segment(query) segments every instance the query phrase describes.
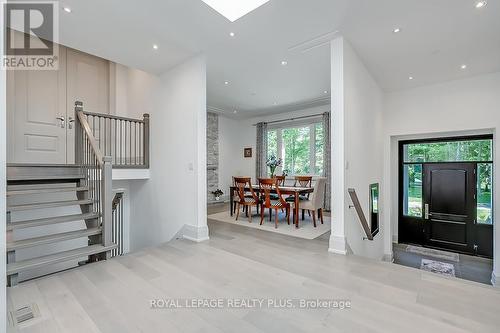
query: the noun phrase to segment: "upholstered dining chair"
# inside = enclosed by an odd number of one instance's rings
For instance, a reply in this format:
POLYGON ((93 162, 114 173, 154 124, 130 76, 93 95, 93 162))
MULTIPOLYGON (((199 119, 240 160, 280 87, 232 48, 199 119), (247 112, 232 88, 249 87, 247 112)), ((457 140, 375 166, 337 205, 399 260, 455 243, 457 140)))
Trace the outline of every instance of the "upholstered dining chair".
POLYGON ((287 223, 290 224, 290 204, 284 200, 280 192, 279 187, 277 184, 276 178, 269 179, 265 179, 259 178, 259 185, 260 189, 263 193, 263 196, 261 204, 261 218, 260 225, 263 225, 265 207, 266 209, 267 207, 270 211, 275 210, 275 228, 278 228, 278 210, 285 210, 286 212, 287 223), (278 197, 277 201, 271 198, 271 192, 274 188, 278 197))
POLYGON ((252 207, 255 206, 257 207, 257 212, 260 204, 260 200, 256 193, 253 190, 250 177, 234 177, 234 184, 237 190, 238 197, 239 199, 236 203, 236 209, 237 211, 236 220, 238 220, 240 211, 239 207, 243 206, 248 217, 250 222, 252 222, 252 207), (245 189, 248 188, 248 190, 245 189))
POLYGON ((318 218, 321 220, 321 224, 323 224, 323 209, 324 199, 326 184, 326 177, 321 177, 316 179, 314 186, 314 190, 310 195, 309 199, 299 201, 299 209, 308 210, 312 215, 314 227, 316 227, 316 211, 318 214, 318 218))

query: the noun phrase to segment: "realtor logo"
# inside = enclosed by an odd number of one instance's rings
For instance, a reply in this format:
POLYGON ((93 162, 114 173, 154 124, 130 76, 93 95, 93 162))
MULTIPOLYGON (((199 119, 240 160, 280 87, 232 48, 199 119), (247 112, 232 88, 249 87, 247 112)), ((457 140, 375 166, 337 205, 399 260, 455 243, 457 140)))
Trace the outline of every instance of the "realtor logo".
POLYGON ((1 68, 11 70, 58 70, 58 4, 54 1, 17 1, 13 2, 4 3, 2 7, 3 27, 5 32, 1 68))

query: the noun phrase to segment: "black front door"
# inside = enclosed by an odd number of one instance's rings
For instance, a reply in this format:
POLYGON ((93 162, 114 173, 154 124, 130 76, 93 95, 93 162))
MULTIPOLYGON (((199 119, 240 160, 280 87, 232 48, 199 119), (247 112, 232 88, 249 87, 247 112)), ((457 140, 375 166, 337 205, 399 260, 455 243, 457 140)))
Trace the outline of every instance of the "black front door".
POLYGON ((434 163, 423 165, 423 190, 424 214, 423 218, 424 244, 428 246, 475 254, 475 236, 476 204, 475 194, 476 180, 475 175, 476 165, 472 163, 434 163))

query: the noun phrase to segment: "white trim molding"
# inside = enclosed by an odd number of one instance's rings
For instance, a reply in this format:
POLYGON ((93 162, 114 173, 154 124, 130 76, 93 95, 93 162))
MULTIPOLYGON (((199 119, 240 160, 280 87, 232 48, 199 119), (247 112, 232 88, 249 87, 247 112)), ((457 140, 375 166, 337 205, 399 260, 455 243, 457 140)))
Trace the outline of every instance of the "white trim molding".
POLYGON ((337 236, 332 234, 330 237, 329 246, 328 252, 337 254, 346 255, 348 254, 348 249, 346 237, 341 236, 337 236))
POLYGON ((196 226, 187 224, 183 227, 182 234, 182 238, 198 243, 206 241, 210 240, 209 239, 209 230, 207 225, 201 226, 196 226))

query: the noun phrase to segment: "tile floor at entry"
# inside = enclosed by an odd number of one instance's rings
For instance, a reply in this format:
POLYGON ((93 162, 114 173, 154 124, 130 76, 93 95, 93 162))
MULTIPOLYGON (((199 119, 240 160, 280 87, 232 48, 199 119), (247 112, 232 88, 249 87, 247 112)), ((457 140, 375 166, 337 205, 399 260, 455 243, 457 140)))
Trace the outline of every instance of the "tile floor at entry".
POLYGON ((415 253, 407 252, 406 249, 409 246, 405 244, 393 244, 394 263, 420 269, 421 265, 422 259, 429 259, 454 265, 455 271, 455 277, 485 284, 491 285, 491 276, 493 268, 493 261, 490 259, 466 255, 462 254, 458 254, 459 259, 458 262, 415 253))

